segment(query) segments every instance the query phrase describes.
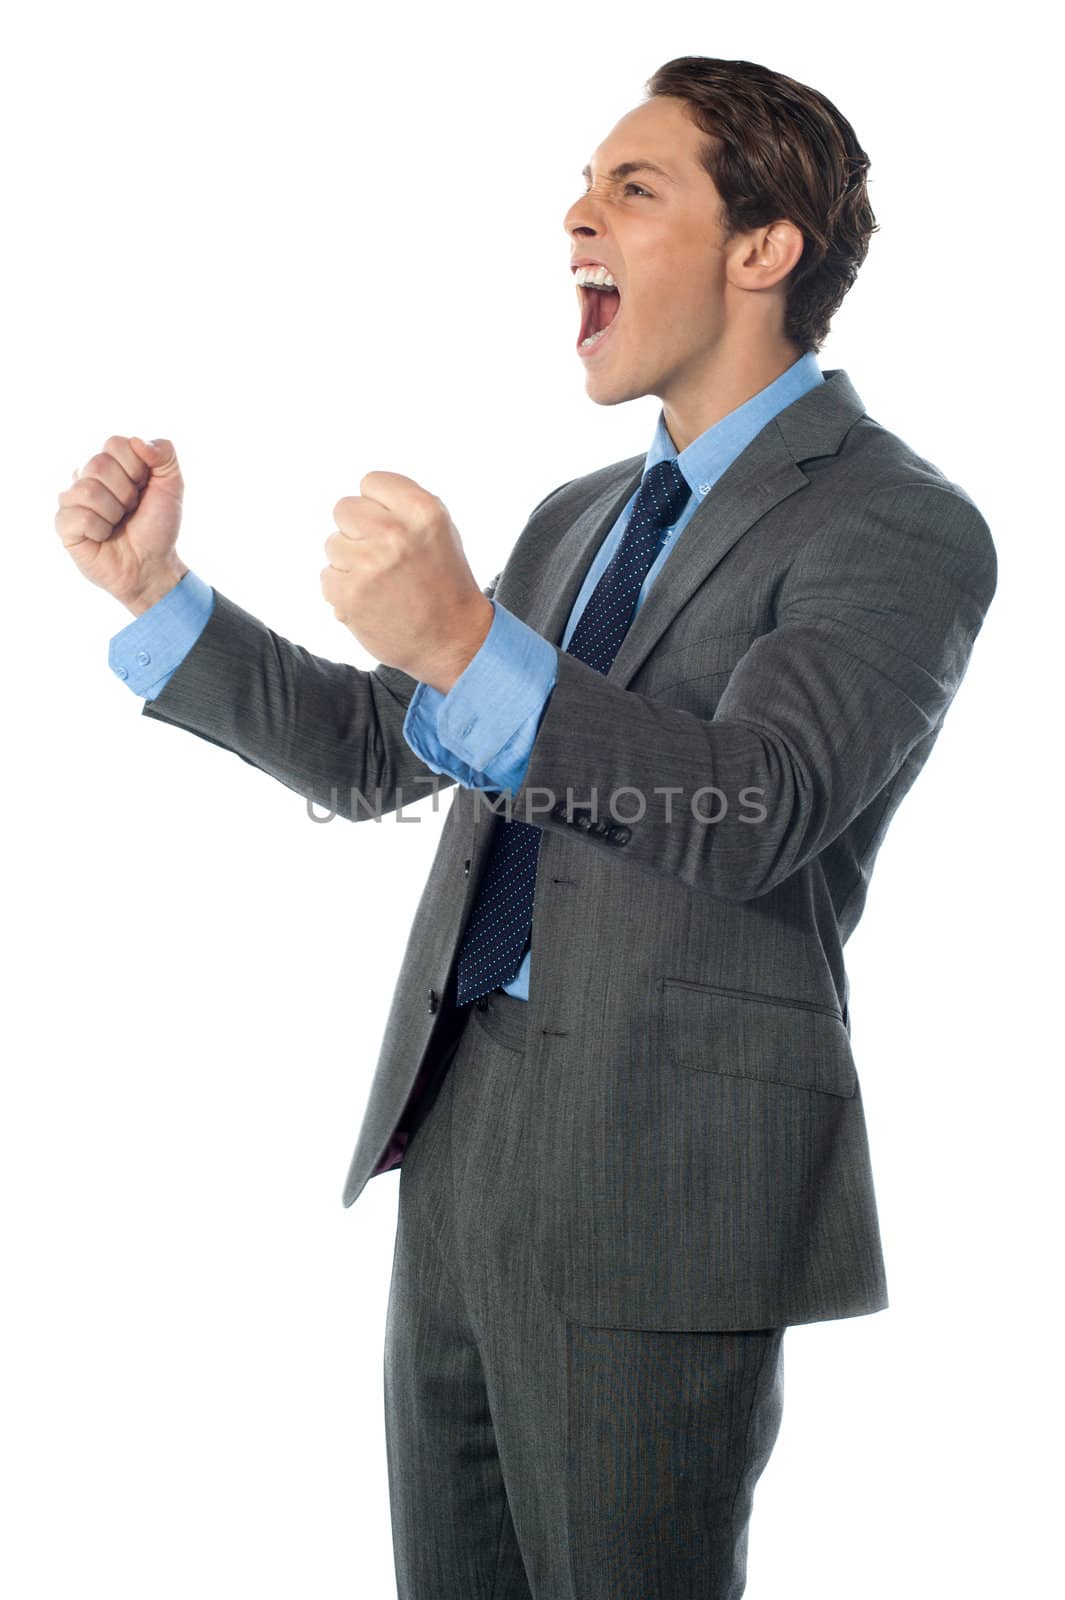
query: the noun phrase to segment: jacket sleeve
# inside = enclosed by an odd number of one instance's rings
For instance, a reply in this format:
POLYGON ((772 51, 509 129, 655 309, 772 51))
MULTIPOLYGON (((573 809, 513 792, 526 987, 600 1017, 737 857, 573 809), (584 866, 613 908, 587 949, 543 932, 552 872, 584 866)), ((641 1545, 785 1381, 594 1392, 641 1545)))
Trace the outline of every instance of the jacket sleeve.
POLYGON ((403 735, 403 720, 417 681, 399 669, 381 664, 369 671, 327 660, 282 637, 215 588, 215 603, 204 629, 156 698, 143 702, 142 715, 178 726, 226 749, 314 803, 353 821, 366 820, 415 803, 454 780, 434 773, 412 752, 403 735))
MULTIPOLYGON (((410 747, 403 733, 404 720, 418 681, 400 669, 379 663, 371 672, 321 658, 281 636, 215 589, 213 607, 201 632, 153 698, 143 703, 141 714, 183 728, 234 753, 309 800, 353 821, 382 815, 455 783, 451 775, 433 770, 410 747)), ((550 491, 531 511, 525 527, 571 480, 550 491)), ((481 591, 491 599, 501 572, 481 591)))
POLYGON ((949 487, 916 482, 878 488, 859 507, 844 508, 803 544, 780 581, 774 627, 754 640, 735 666, 711 716, 704 718, 623 687, 559 649, 558 676, 510 814, 547 829, 579 830, 584 846, 732 902, 752 899, 770 891, 817 856, 887 787, 914 746, 938 727, 960 683, 997 582, 996 556, 988 525, 970 500, 949 487), (595 832, 587 824, 597 816, 615 825, 595 832))

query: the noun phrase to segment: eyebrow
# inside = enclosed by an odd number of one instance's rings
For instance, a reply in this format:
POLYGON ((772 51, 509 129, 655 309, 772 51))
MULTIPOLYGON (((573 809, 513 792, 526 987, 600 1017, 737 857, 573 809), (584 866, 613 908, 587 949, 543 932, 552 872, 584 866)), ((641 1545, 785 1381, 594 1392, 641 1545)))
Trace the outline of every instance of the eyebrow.
MULTIPOLYGON (((636 172, 644 171, 653 173, 669 182, 675 181, 667 171, 650 160, 642 159, 641 160, 627 161, 615 166, 607 176, 612 180, 617 180, 636 172)), ((586 165, 582 170, 581 176, 587 181, 591 181, 591 170, 590 165, 586 165)))

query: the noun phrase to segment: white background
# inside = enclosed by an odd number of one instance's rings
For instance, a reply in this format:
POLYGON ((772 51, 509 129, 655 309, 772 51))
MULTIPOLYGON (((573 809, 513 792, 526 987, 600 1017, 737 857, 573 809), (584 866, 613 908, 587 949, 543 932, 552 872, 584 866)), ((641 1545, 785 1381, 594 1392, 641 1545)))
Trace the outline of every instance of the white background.
POLYGON ((319 593, 333 504, 373 468, 404 472, 444 498, 482 584, 501 568, 534 503, 562 481, 649 447, 659 402, 596 408, 584 394, 563 215, 581 188, 580 170, 662 61, 687 52, 756 60, 820 88, 850 118, 868 154, 879 231, 819 361, 846 370, 870 413, 968 490, 990 523, 1000 555, 999 591, 940 741, 882 848, 863 923, 848 946, 855 1048, 870 1130, 892 1306, 881 1314, 788 1330, 783 1430, 755 1497, 748 1600, 1044 1595, 1059 1571, 1060 1030, 1048 1013, 1060 990, 1058 929, 1060 498, 1057 494, 1061 152, 1034 8, 1013 5, 981 36, 966 9, 664 7, 336 7, 300 6, 39 5, 5 28, 0 102, 5 146, 4 364, 5 1030, 2 1131, 3 1588, 16 1597, 394 1596, 380 1378, 399 1172, 373 1179, 350 1211, 340 1201, 407 932, 451 794, 414 824, 311 825, 301 799, 223 750, 148 718, 107 666, 107 641, 130 615, 79 577, 53 531, 57 495, 112 431, 173 438, 188 482, 180 552, 203 578, 284 635, 327 657, 372 666, 319 593))

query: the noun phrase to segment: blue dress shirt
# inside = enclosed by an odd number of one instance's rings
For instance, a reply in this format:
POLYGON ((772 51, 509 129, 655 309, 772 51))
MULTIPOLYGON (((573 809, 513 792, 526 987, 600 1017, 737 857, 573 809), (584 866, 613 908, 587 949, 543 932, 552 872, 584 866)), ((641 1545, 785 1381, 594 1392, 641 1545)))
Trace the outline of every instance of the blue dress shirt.
MULTIPOLYGON (((447 694, 420 682, 410 701, 403 728, 406 741, 432 771, 449 775, 465 787, 517 791, 524 779, 531 751, 557 676, 555 647, 495 600, 493 621, 481 646, 447 694)), ((636 602, 635 616, 694 510, 736 457, 775 415, 824 380, 814 352, 806 352, 773 382, 703 432, 678 454, 661 410, 641 478, 660 461, 673 456, 693 492, 648 573, 636 602)), ((160 692, 206 624, 214 601, 213 590, 190 571, 172 591, 110 640, 109 664, 134 691, 151 700, 160 692)), ((565 649, 583 609, 620 542, 639 491, 639 484, 600 546, 573 605, 560 646, 565 649)), ((504 988, 517 998, 528 999, 531 947, 527 947, 518 973, 504 988)))

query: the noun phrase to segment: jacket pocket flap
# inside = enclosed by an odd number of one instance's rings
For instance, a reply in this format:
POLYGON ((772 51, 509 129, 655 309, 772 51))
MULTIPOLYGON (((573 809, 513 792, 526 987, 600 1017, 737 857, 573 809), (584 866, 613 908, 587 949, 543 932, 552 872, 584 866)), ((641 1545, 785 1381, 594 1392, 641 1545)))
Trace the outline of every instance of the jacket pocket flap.
POLYGON ((686 1068, 791 1086, 851 1098, 857 1090, 857 1077, 849 1035, 840 1012, 809 1001, 788 999, 665 977, 658 979, 662 995, 663 1045, 667 1059, 686 1068))

